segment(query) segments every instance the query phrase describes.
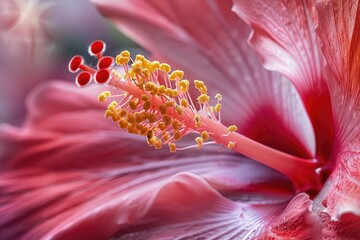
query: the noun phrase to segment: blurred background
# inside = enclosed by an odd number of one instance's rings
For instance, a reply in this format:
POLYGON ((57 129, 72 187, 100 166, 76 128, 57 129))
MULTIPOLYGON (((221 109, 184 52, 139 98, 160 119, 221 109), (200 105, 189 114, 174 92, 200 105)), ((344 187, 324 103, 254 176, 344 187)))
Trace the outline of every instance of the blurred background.
POLYGON ((93 41, 99 39, 104 40, 107 44, 106 54, 115 55, 123 49, 127 49, 135 53, 144 53, 137 45, 116 30, 107 20, 103 19, 89 0, 0 0, 0 119, 0 123, 4 122, 19 126, 23 122, 25 114, 25 98, 29 91, 41 82, 57 79, 74 82, 75 75, 68 72, 68 63, 72 56, 78 54, 83 55, 89 64, 92 60, 87 51, 87 46, 93 41))

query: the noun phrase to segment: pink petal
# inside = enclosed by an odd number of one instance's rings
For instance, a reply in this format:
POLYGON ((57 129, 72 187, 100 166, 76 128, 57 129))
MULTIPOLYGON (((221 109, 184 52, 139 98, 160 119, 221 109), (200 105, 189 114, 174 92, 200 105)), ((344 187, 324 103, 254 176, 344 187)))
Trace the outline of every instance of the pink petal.
MULTIPOLYGON (((360 12, 360 6, 358 1, 318 1, 319 21, 318 33, 323 42, 323 51, 328 63, 328 76, 331 83, 331 90, 334 106, 334 113, 336 120, 337 127, 336 138, 337 142, 333 164, 335 168, 326 186, 319 197, 323 204, 326 211, 334 222, 333 224, 337 225, 336 221, 342 220, 346 214, 360 216, 360 167, 359 163, 360 157, 360 145, 359 130, 358 126, 359 122, 359 102, 360 86, 358 81, 360 76, 359 66, 360 49, 358 45, 360 34, 359 28, 360 12)), ((356 231, 355 227, 349 232, 356 231)), ((340 230, 336 229, 335 233, 340 230)))
POLYGON ((166 3, 157 1, 94 1, 101 12, 112 20, 123 31, 153 53, 180 68, 185 70, 186 78, 200 78, 205 81, 209 88, 212 96, 217 92, 224 93, 222 120, 226 124, 238 124, 240 131, 246 135, 272 147, 297 155, 312 157, 315 153, 315 140, 312 127, 301 102, 294 88, 278 75, 269 73, 263 69, 255 53, 248 47, 246 40, 249 30, 245 23, 238 19, 235 14, 231 12, 231 1, 189 1, 185 3, 178 1, 166 1, 166 3), (268 132, 265 138, 263 132, 268 132), (288 102, 292 107, 287 107, 288 102), (263 119, 269 119, 265 123, 263 119))
POLYGON ((359 128, 358 126, 360 118, 359 104, 360 102, 360 86, 359 82, 360 74, 360 49, 359 45, 360 37, 360 9, 359 2, 351 0, 339 1, 322 0, 318 2, 317 6, 319 13, 319 24, 317 32, 323 43, 322 48, 327 61, 330 72, 329 80, 331 84, 331 91, 335 114, 337 119, 337 123, 339 128, 337 133, 339 142, 346 144, 359 134, 359 128))
POLYGON ((329 179, 327 185, 323 190, 319 197, 323 204, 327 213, 329 213, 332 220, 339 220, 341 216, 347 213, 356 214, 354 215, 360 216, 360 148, 359 150, 360 142, 360 138, 358 138, 352 142, 338 153, 337 160, 336 158, 337 166, 329 179))
POLYGON ((317 154, 320 160, 329 158, 333 132, 332 125, 332 116, 331 103, 327 84, 322 75, 323 57, 319 48, 314 28, 317 18, 315 8, 313 1, 293 1, 289 0, 281 1, 273 1, 269 0, 263 1, 257 0, 253 1, 235 0, 233 10, 245 21, 252 27, 253 31, 250 37, 250 43, 263 59, 265 68, 281 73, 290 79, 300 93, 314 129, 316 138, 317 154), (322 137, 325 135, 329 136, 326 138, 322 137))
POLYGON ((25 129, 35 129, 50 130, 54 132, 64 133, 70 131, 87 131, 92 129, 89 129, 97 124, 99 129, 109 129, 113 130, 117 128, 111 124, 103 117, 93 117, 99 114, 104 115, 104 104, 101 104, 97 99, 98 94, 107 89, 102 86, 94 85, 85 89, 79 88, 73 84, 62 81, 51 81, 40 85, 33 90, 26 101, 28 112, 27 120, 25 123, 25 129), (86 121, 79 121, 79 118, 86 119, 86 121))
MULTIPOLYGON (((289 184, 287 190, 282 177, 274 172, 261 166, 240 158, 223 154, 216 155, 211 152, 206 155, 197 157, 186 156, 173 160, 169 156, 160 161, 154 156, 150 158, 142 155, 119 156, 117 161, 112 164, 106 164, 93 169, 74 168, 65 170, 59 169, 27 168, 23 170, 9 171, 0 175, 0 212, 2 217, 0 221, 0 234, 5 239, 11 239, 15 236, 22 236, 26 239, 37 239, 49 237, 65 237, 86 238, 93 237, 97 239, 112 236, 116 231, 125 230, 130 225, 143 224, 140 220, 149 210, 157 192, 165 183, 173 181, 169 177, 182 172, 188 172, 204 176, 215 189, 232 198, 245 200, 252 204, 256 203, 268 205, 268 211, 277 211, 277 205, 287 200, 291 195, 289 184), (245 172, 253 168, 253 174, 251 180, 245 172), (242 183, 243 174, 248 178, 242 183)), ((197 206, 194 202, 191 195, 184 195, 185 204, 191 208, 197 206)), ((182 212, 179 206, 167 204, 172 208, 182 212)), ((175 184, 173 191, 179 191, 183 188, 175 184)), ((201 196, 201 188, 191 183, 201 196)), ((166 190, 171 196, 181 196, 166 190)), ((172 217, 173 211, 168 212, 172 217)))
POLYGON ((281 1, 273 1, 269 0, 263 1, 253 1, 235 0, 233 9, 238 15, 252 26, 253 30, 251 37, 250 42, 263 58, 265 67, 283 74, 289 78, 297 87, 301 93, 311 90, 319 90, 319 88, 324 87, 324 80, 321 74, 322 69, 321 58, 321 54, 316 39, 314 30, 314 26, 316 19, 316 12, 312 1, 293 1, 289 0, 281 1))
POLYGON ((331 219, 328 214, 324 213, 321 214, 322 224, 322 235, 321 239, 359 239, 360 237, 359 225, 360 223, 360 217, 349 213, 343 214, 341 218, 337 221, 331 220, 331 219))
POLYGON ((169 239, 171 238, 184 239, 251 239, 258 235, 262 227, 276 212, 284 207, 284 204, 257 205, 249 203, 242 203, 232 202, 224 198, 213 190, 204 180, 193 175, 183 174, 175 177, 171 183, 164 186, 158 193, 157 197, 153 203, 152 207, 139 224, 131 226, 124 230, 118 232, 116 236, 120 239, 169 239))
MULTIPOLYGON (((180 173, 192 173, 203 177, 217 197, 221 195, 234 199, 265 205, 268 210, 263 215, 273 211, 272 206, 280 206, 292 196, 293 192, 290 182, 277 172, 242 157, 226 152, 219 152, 216 147, 208 147, 203 150, 188 150, 171 155, 167 149, 155 151, 147 147, 144 140, 123 132, 104 119, 97 103, 91 99, 91 88, 83 89, 84 93, 74 90, 66 83, 55 82, 44 87, 40 87, 29 103, 31 113, 24 128, 20 129, 5 127, 0 134, 0 142, 10 144, 15 151, 7 151, 6 161, 1 162, 0 187, 0 236, 5 239, 21 238, 28 239, 38 239, 42 237, 67 238, 69 236, 77 238, 96 239, 109 237, 119 231, 125 231, 129 225, 137 226, 151 209, 161 189, 172 183, 174 175, 180 173), (3 166, 7 167, 6 173, 3 166), (90 95, 86 97, 88 90, 90 95)), ((186 203, 191 207, 193 198, 186 196, 190 200, 186 203)), ((173 191, 182 191, 181 184, 178 189, 172 187, 173 191)), ((230 200, 223 200, 233 204, 230 200)))
POLYGON ((321 234, 320 223, 320 218, 314 214, 310 212, 312 205, 312 201, 310 200, 308 195, 304 193, 300 193, 292 199, 283 212, 271 220, 267 228, 265 229, 259 239, 318 239, 321 234))

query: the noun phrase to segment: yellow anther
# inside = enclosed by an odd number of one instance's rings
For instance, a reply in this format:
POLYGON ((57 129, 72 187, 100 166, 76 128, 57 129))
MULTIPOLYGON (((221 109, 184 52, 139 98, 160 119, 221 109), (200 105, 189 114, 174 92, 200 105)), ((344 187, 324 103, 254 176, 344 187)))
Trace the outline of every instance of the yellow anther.
POLYGON ((178 115, 182 115, 182 110, 180 106, 176 106, 175 109, 178 115))
POLYGON ((116 101, 113 101, 108 105, 107 109, 113 111, 115 111, 115 107, 117 106, 117 102, 116 101))
POLYGON ((146 136, 149 130, 149 128, 145 126, 144 126, 142 130, 140 132, 141 135, 146 136))
POLYGON ((134 126, 135 126, 137 130, 141 131, 144 127, 143 125, 139 123, 135 123, 134 126))
POLYGON ((137 87, 142 90, 144 90, 144 80, 142 79, 140 79, 137 84, 137 87))
POLYGON ((166 87, 162 85, 158 87, 158 91, 157 91, 159 95, 164 94, 165 94, 166 90, 166 87))
POLYGON ((123 129, 127 128, 128 126, 128 121, 127 123, 126 119, 120 119, 119 123, 118 124, 119 127, 123 129))
POLYGON ((175 80, 175 79, 179 80, 183 78, 184 74, 184 72, 180 70, 176 70, 174 71, 169 75, 169 79, 171 80, 175 80))
POLYGON ((137 98, 136 100, 130 100, 129 102, 129 106, 132 110, 136 110, 137 108, 138 102, 137 98))
POLYGON ((161 63, 159 67, 162 72, 168 72, 168 74, 171 70, 171 69, 170 65, 165 63, 161 63))
POLYGON ((112 117, 112 121, 115 122, 119 121, 120 120, 120 116, 119 116, 116 114, 115 113, 112 117))
POLYGON ((188 80, 183 80, 179 81, 178 85, 181 93, 184 93, 188 91, 190 84, 188 80))
POLYGON ((196 137, 195 141, 197 142, 197 147, 198 149, 202 149, 203 145, 203 139, 200 137, 196 137))
POLYGON ((124 109, 120 109, 119 112, 119 116, 122 117, 128 116, 127 115, 127 111, 124 109))
POLYGON ((141 62, 143 61, 135 60, 131 65, 132 68, 142 68, 143 63, 141 62))
POLYGON ((150 113, 148 112, 143 112, 142 111, 141 116, 142 121, 143 121, 147 120, 150 113))
POLYGON ((197 99, 197 101, 201 104, 203 104, 209 102, 210 98, 207 94, 201 94, 197 99))
POLYGON ((144 94, 141 96, 141 100, 147 102, 145 101, 149 101, 150 100, 148 96, 145 94, 144 94))
POLYGON ((172 125, 173 129, 176 130, 180 129, 182 125, 178 120, 174 119, 172 125))
POLYGON ((174 143, 169 143, 168 145, 171 153, 175 153, 176 151, 176 144, 174 143))
POLYGON ((130 69, 128 73, 128 76, 132 79, 136 78, 136 74, 133 69, 130 69))
POLYGON ((201 126, 200 117, 200 115, 196 114, 194 116, 195 123, 195 127, 198 128, 201 126))
POLYGON ((219 93, 218 92, 215 96, 215 100, 216 99, 219 101, 223 100, 222 99, 222 95, 219 93))
POLYGON ((204 82, 199 80, 194 80, 195 87, 198 89, 205 86, 204 82))
POLYGON ((160 68, 160 63, 158 61, 154 61, 150 63, 149 65, 149 69, 152 73, 153 72, 160 68))
POLYGON ((98 99, 100 102, 104 102, 108 99, 104 96, 106 95, 103 95, 102 93, 98 95, 98 99))
POLYGON ((139 54, 137 54, 135 58, 135 61, 146 62, 147 60, 143 55, 139 54))
POLYGON ((207 141, 209 138, 209 133, 207 131, 203 131, 201 134, 201 137, 203 141, 207 141))
POLYGON ((139 112, 135 112, 137 113, 134 113, 135 122, 138 123, 142 122, 142 116, 139 112))
POLYGON ((172 89, 171 88, 167 88, 165 92, 165 95, 169 97, 171 97, 173 93, 172 89))
POLYGON ((194 80, 195 88, 197 88, 200 92, 202 94, 207 94, 207 88, 204 83, 203 81, 198 80, 194 80))
POLYGON ((162 131, 166 129, 166 126, 164 122, 159 122, 161 123, 157 123, 159 124, 157 125, 160 130, 162 131))
POLYGON ((177 131, 174 131, 173 139, 176 141, 180 140, 182 136, 182 135, 179 131, 175 130, 177 131))
POLYGON ((180 105, 186 108, 187 106, 188 108, 188 103, 186 99, 181 99, 180 101, 180 105))
POLYGON ((170 97, 174 98, 178 96, 178 92, 175 88, 173 91, 172 89, 172 93, 170 97))
POLYGON ((214 111, 218 113, 219 112, 220 112, 222 104, 218 103, 217 103, 214 108, 214 111))
POLYGON ((237 126, 236 125, 232 125, 228 127, 229 132, 233 132, 237 131, 237 126))
POLYGON ((139 67, 135 67, 131 69, 132 72, 138 75, 142 73, 143 73, 143 69, 139 67))
POLYGON ((166 107, 172 107, 176 104, 172 101, 168 101, 170 102, 166 102, 165 106, 166 104, 166 107))
POLYGON ((167 111, 167 109, 165 105, 160 105, 159 108, 160 113, 163 115, 165 115, 167 111))
POLYGON ((155 149, 161 149, 162 147, 162 142, 159 138, 158 140, 154 142, 154 145, 155 149))
POLYGON ((107 100, 107 98, 111 96, 111 95, 110 91, 103 91, 103 92, 99 94, 98 99, 100 102, 103 102, 107 100))
POLYGON ((165 114, 162 118, 165 125, 167 126, 171 124, 172 122, 172 120, 170 116, 166 115, 165 114))
POLYGON ((156 84, 152 82, 147 82, 145 86, 145 90, 148 91, 154 90, 152 89, 155 88, 156 86, 156 84))
POLYGON ((231 141, 229 141, 227 147, 227 148, 231 150, 232 149, 234 148, 235 144, 235 142, 231 141))
POLYGON ((125 57, 130 57, 130 52, 126 50, 122 51, 119 55, 125 57))
POLYGON ((127 116, 127 118, 126 118, 128 122, 132 124, 133 123, 135 123, 135 116, 134 118, 133 114, 129 113, 127 116))
POLYGON ((105 112, 105 116, 106 118, 110 118, 111 117, 112 118, 114 114, 114 112, 110 110, 106 110, 105 112))
POLYGON ((130 125, 129 125, 127 129, 128 131, 128 133, 137 134, 140 132, 134 127, 136 126, 130 125))
POLYGON ((170 139, 170 136, 168 131, 167 131, 163 133, 162 136, 163 140, 166 141, 170 139))
POLYGON ((158 85, 157 87, 156 84, 150 92, 151 95, 157 95, 158 91, 158 85))
POLYGON ((120 54, 118 55, 117 55, 115 59, 115 63, 118 65, 122 65, 126 64, 130 61, 130 57, 128 56, 123 56, 120 54))
POLYGON ((147 111, 148 110, 151 108, 151 102, 150 101, 146 101, 143 105, 143 109, 147 111))
POLYGON ((150 113, 148 117, 149 123, 153 123, 157 120, 157 116, 153 113, 150 113))

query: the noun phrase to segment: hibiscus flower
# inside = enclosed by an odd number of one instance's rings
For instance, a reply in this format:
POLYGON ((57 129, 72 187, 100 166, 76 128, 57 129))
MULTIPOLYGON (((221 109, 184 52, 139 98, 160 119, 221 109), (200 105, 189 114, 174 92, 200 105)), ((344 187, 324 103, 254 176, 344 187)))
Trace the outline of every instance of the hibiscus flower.
MULTIPOLYGON (((27 100, 28 118, 21 129, 3 125, 0 137, 1 144, 0 207, 0 236, 5 239, 107 239, 320 239, 355 239, 360 237, 358 229, 360 209, 358 116, 359 106, 359 29, 360 8, 357 1, 306 1, 236 0, 226 1, 119 1, 95 2, 103 14, 110 18, 126 33, 150 51, 154 57, 184 71, 187 79, 202 79, 207 87, 209 97, 222 92, 221 122, 218 115, 214 116, 215 128, 201 113, 199 122, 212 130, 235 124, 237 128, 229 127, 228 132, 210 132, 210 137, 226 147, 215 145, 204 145, 202 150, 192 148, 172 153, 165 147, 155 151, 146 144, 143 136, 126 133, 103 117, 104 106, 95 99, 100 92, 109 90, 107 86, 100 85, 79 89, 59 81, 38 87, 27 100), (254 52, 245 41, 250 32, 249 25, 252 29, 249 42, 254 52), (259 59, 263 60, 264 69, 259 59)), ((195 141, 191 134, 181 140, 186 146, 195 141)), ((104 75, 95 73, 95 81, 108 80, 104 71, 104 75)), ((167 75, 159 81, 167 82, 167 75)), ((109 97, 107 91, 102 96, 109 97)))

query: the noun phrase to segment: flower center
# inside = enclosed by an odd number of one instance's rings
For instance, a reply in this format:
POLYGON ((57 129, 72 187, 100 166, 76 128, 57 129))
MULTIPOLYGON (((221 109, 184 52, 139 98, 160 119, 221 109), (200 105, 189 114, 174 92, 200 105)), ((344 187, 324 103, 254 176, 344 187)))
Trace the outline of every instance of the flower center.
POLYGON ((184 72, 180 70, 171 71, 171 67, 167 64, 156 61, 150 61, 141 55, 137 55, 133 61, 128 51, 124 51, 115 57, 103 56, 106 44, 101 41, 94 41, 89 48, 89 53, 98 59, 96 70, 84 64, 82 56, 76 56, 71 59, 69 66, 71 72, 82 70, 76 77, 76 84, 82 87, 88 85, 93 80, 98 84, 105 84, 113 87, 116 94, 113 95, 110 91, 104 91, 98 97, 99 101, 104 102, 109 99, 113 99, 105 111, 105 116, 130 133, 144 136, 148 144, 156 149, 160 149, 166 144, 169 148, 170 152, 174 153, 178 150, 194 147, 201 149, 205 144, 218 144, 237 152, 279 171, 289 177, 293 182, 297 190, 302 191, 321 188, 321 182, 317 172, 318 164, 317 160, 298 157, 269 147, 253 140, 237 132, 236 125, 224 126, 221 121, 222 97, 219 93, 214 96, 215 101, 211 101, 205 82, 194 80, 192 85, 189 80, 183 79, 184 72), (196 134, 194 145, 183 148, 177 147, 177 142, 184 136, 190 134, 196 134), (198 96, 191 96, 189 92, 191 86, 199 91, 198 96), (115 65, 123 69, 122 73, 118 71, 115 65), (195 100, 199 107, 194 104, 195 100))

